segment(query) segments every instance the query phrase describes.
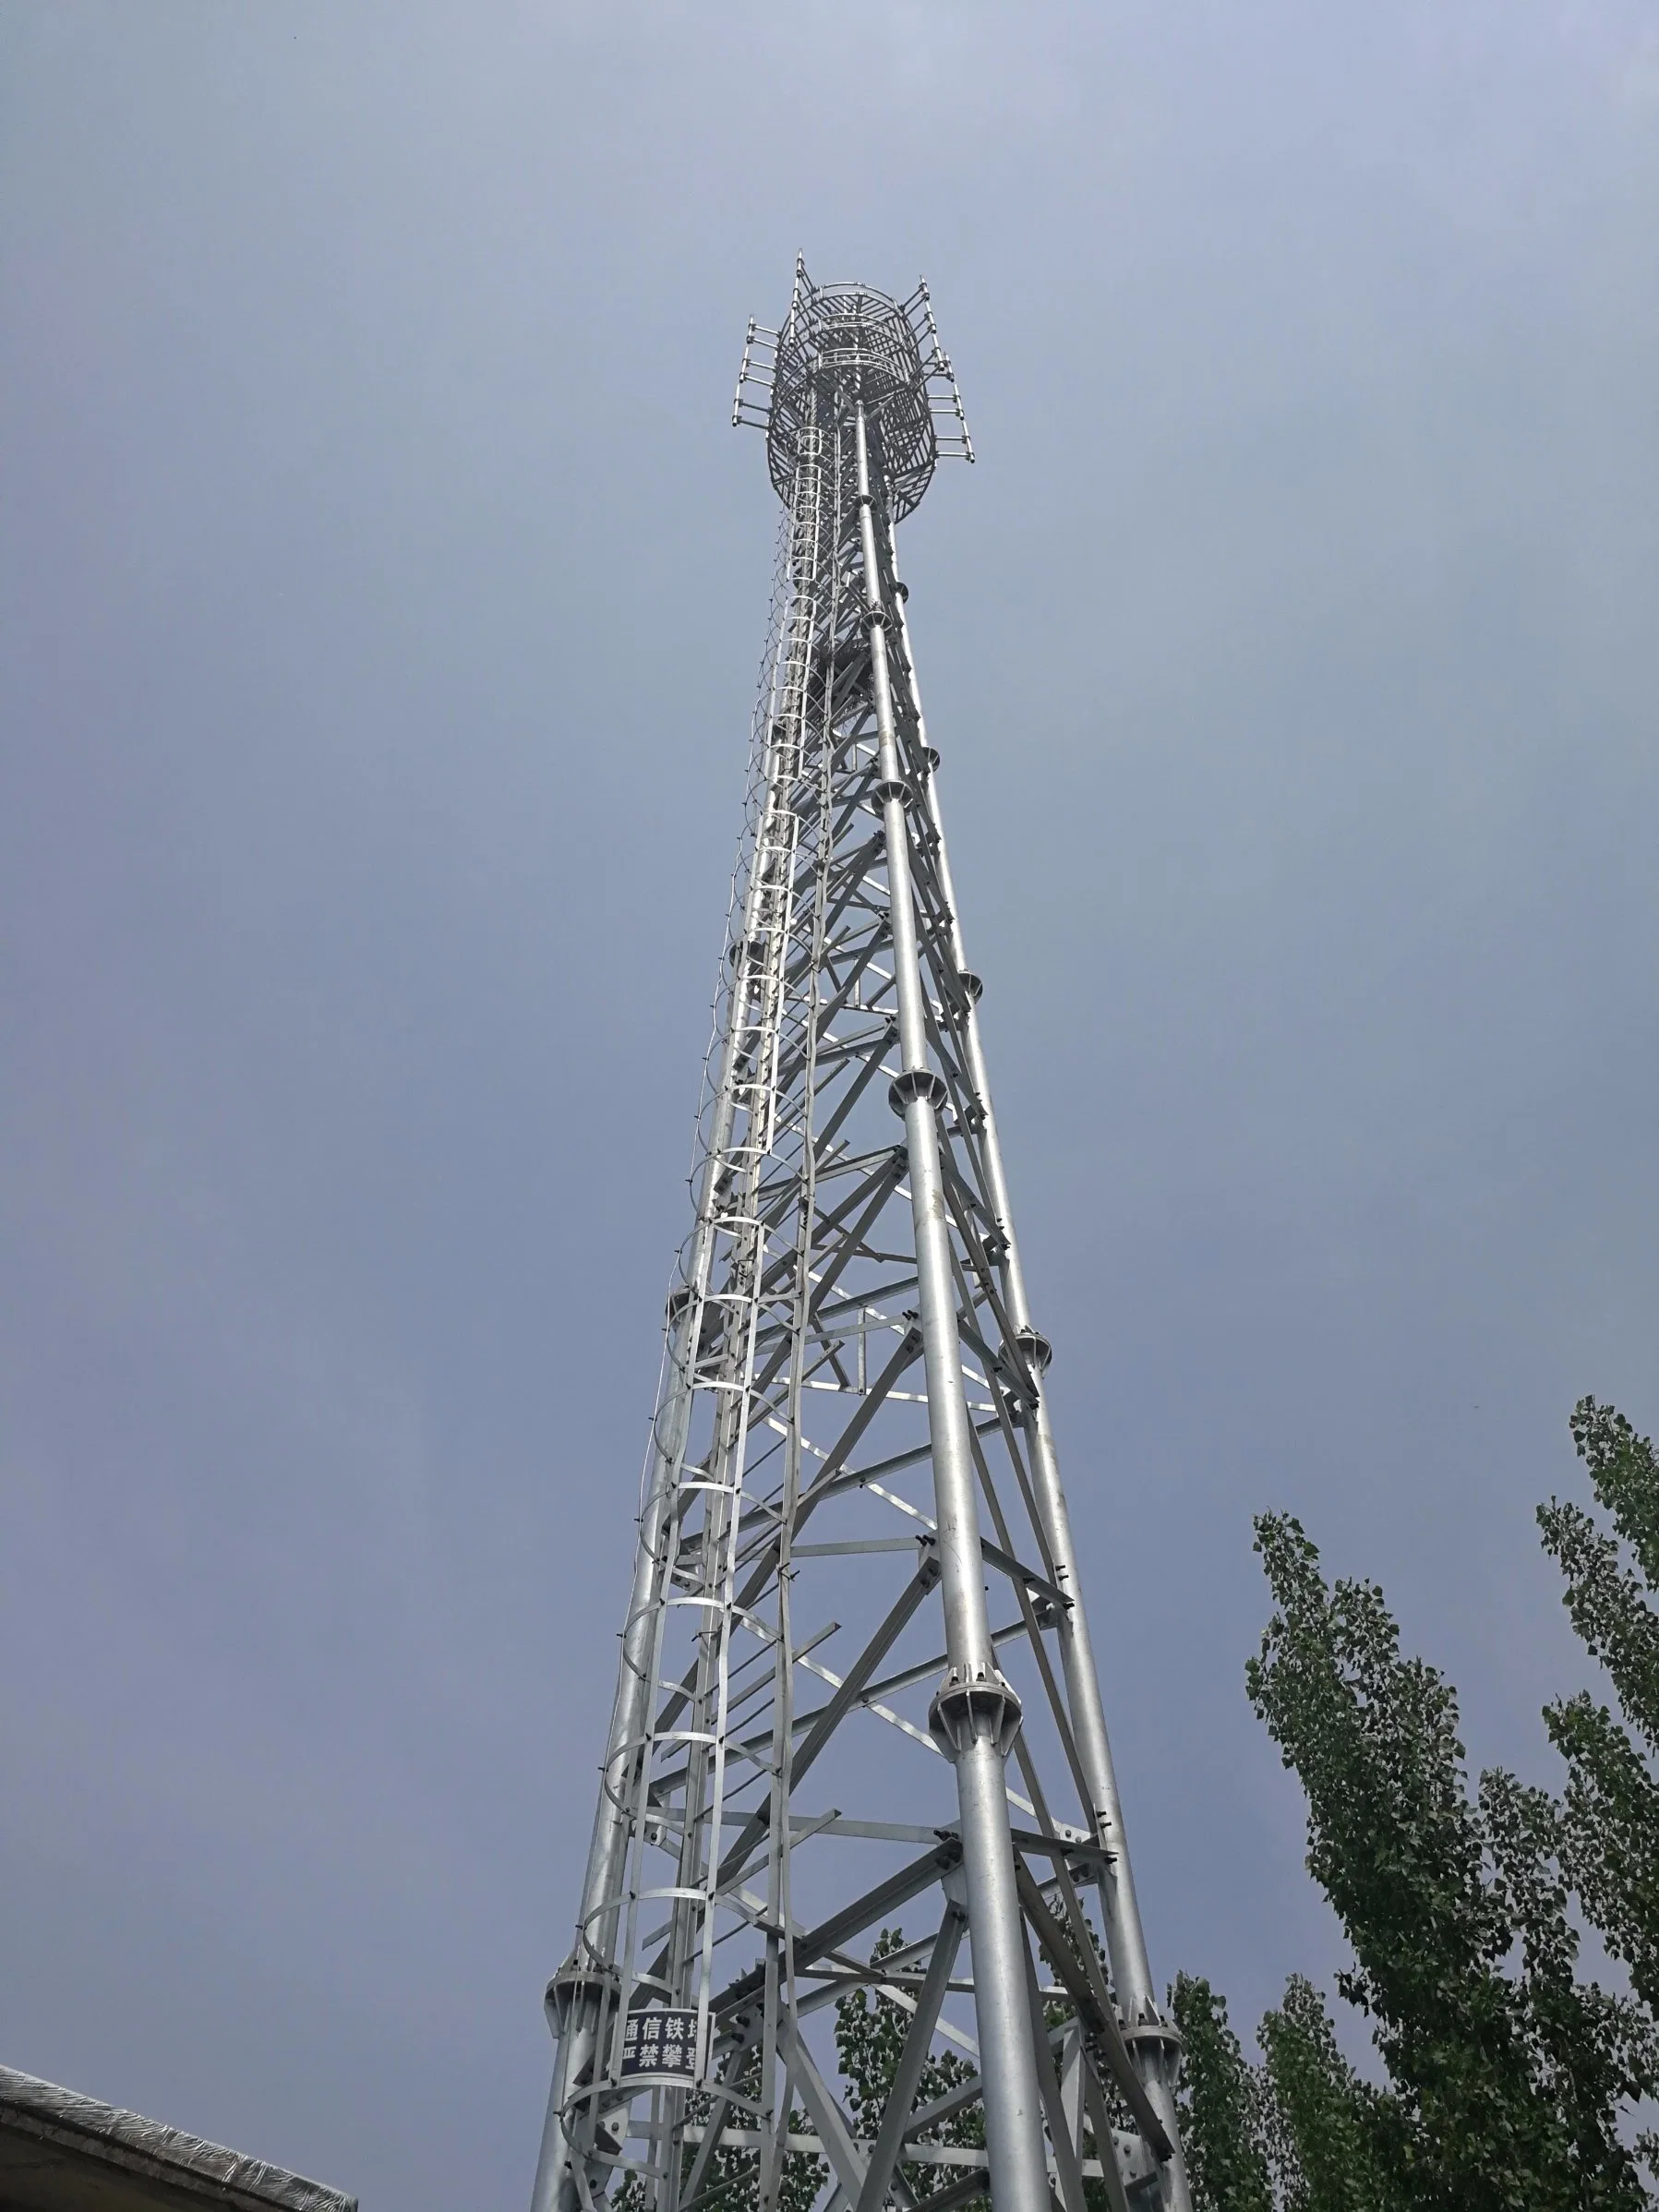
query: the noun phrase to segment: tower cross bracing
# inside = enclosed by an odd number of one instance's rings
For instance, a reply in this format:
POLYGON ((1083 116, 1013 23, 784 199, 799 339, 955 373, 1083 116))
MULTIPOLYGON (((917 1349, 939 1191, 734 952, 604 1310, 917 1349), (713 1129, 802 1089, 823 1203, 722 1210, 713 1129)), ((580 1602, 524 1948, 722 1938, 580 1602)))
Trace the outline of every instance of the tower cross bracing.
POLYGON ((751 738, 747 807, 698 1124, 693 1222, 674 1272, 617 1687, 572 1951, 547 1992, 558 2048, 534 2212, 710 2212, 951 2208, 989 2199, 995 2212, 1190 2212, 1175 2122, 1177 2041, 1159 2008, 1144 1941, 1044 1381, 1051 1352, 1029 1310, 950 865, 896 552, 896 526, 923 498, 941 453, 973 454, 925 285, 903 302, 861 285, 815 285, 799 263, 780 330, 749 327, 733 420, 760 426, 783 509, 768 647, 751 738), (836 2009, 861 1991, 900 2008, 904 2030, 883 2110, 854 2104, 836 2078, 836 2009))

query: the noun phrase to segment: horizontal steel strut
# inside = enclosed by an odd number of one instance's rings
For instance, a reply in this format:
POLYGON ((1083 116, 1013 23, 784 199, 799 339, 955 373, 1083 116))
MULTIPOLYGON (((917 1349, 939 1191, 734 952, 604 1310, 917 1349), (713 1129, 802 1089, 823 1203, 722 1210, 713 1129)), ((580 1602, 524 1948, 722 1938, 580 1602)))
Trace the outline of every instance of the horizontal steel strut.
POLYGON ((816 2175, 825 2212, 951 2207, 988 2193, 996 2212, 1083 2212, 1086 2182, 1126 2212, 1191 2212, 1176 2126, 1177 2042, 1155 2002, 1044 1387, 1050 1348, 1031 1321, 948 860, 893 535, 946 453, 974 456, 925 285, 902 302, 861 285, 815 285, 799 263, 788 315, 775 332, 750 325, 733 419, 761 426, 783 511, 767 656, 751 739, 747 806, 698 1124, 693 1225, 675 1268, 617 1683, 573 1947, 546 1999, 558 2047, 533 2212, 775 2211, 787 2177, 794 2205, 816 2175), (827 2007, 869 1990, 908 2021, 886 2117, 861 2134, 839 2096, 827 2007), (987 1581, 1009 1615, 992 1630, 987 1581))

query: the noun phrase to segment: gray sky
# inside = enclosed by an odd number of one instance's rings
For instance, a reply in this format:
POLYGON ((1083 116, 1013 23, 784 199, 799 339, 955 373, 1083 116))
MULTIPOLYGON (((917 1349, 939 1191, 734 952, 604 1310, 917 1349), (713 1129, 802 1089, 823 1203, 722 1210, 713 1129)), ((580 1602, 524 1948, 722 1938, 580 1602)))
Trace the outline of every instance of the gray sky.
POLYGON ((1472 1752, 1548 1776, 1537 1706, 1583 1678, 1530 1522, 1533 1501, 1576 1478, 1564 1418, 1585 1389, 1659 1424, 1653 1148, 1659 536, 1659 18, 1652 0, 1118 0, 1115 6, 492 0, 12 0, 0 11, 3 1112, 0 1154, 0 2058, 357 2189, 369 2212, 509 2212, 526 2199, 550 2054, 538 1994, 565 1946, 586 1832, 739 802, 775 523, 760 441, 725 427, 745 317, 777 319, 799 246, 816 275, 932 286, 981 460, 942 475, 902 545, 956 871, 1096 1617, 1155 1967, 1208 1970, 1251 2020, 1294 1967, 1328 1974, 1337 1942, 1302 1869, 1300 1806, 1240 1688, 1265 1612, 1248 1517, 1293 1506, 1340 1570, 1372 1572, 1462 1691, 1472 1752))

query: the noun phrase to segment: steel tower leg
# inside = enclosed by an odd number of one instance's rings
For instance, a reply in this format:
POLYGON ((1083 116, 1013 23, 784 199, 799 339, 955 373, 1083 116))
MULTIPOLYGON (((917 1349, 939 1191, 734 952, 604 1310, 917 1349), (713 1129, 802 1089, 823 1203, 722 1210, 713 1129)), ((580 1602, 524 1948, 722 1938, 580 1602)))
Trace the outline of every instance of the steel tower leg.
MULTIPOLYGON (((1033 1426, 1033 1472, 1058 1582, 1071 1601, 1061 1616, 1058 1629, 1076 1748, 1088 1778, 1102 1839, 1112 1853, 1100 1882, 1113 1987, 1149 2094, 1175 2149, 1163 2176, 1167 2212, 1191 2212, 1190 2190, 1180 2146, 1175 2095, 1180 2050, 1158 2003, 1136 1892, 1125 1829, 1066 1502, 1061 1482, 1046 1389, 1041 1387, 1033 1426)), ((1019 1335, 1029 1341, 1039 1375, 1046 1374, 1051 1347, 1033 1324, 980 1030, 977 980, 965 1014, 968 1075, 984 1116, 982 1140, 992 1201, 1006 1245, 1001 1268, 1010 1316, 1019 1335)), ((949 914, 953 948, 959 968, 969 975, 936 783, 931 776, 926 787, 929 818, 937 843, 934 860, 949 914)), ((924 744, 927 739, 902 594, 898 597, 900 636, 924 744)), ((887 554, 896 579, 896 543, 890 530, 887 554)))
POLYGON ((886 654, 865 407, 855 414, 858 497, 880 773, 873 793, 883 809, 902 1071, 890 1088, 904 1115, 913 1215, 948 1667, 930 1713, 931 1726, 956 1764, 993 2200, 997 2212, 1048 2212, 1047 2170, 1027 1983, 1026 1942, 1014 1878, 1004 1765, 1021 1720, 1020 1702, 997 1665, 986 1603, 983 1563, 936 1115, 945 1087, 930 1067, 910 866, 907 807, 916 797, 900 768, 886 654))

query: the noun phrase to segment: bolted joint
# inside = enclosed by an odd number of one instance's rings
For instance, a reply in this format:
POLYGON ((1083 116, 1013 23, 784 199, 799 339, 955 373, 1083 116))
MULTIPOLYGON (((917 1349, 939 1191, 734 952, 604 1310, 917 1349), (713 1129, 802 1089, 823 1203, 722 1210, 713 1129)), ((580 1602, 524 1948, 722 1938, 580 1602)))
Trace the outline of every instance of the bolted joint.
POLYGON ((957 976, 957 983, 963 997, 969 1005, 977 1005, 981 999, 984 987, 982 980, 977 973, 965 969, 959 969, 957 976))
POLYGON ((953 1762, 976 1741, 991 1741, 1004 1760, 1008 1756, 1018 1734, 1022 1718, 1021 1700, 999 1670, 992 1668, 968 1677, 952 1668, 930 1706, 929 1727, 934 1741, 953 1762))
POLYGON ((887 778, 876 782, 872 787, 872 796, 878 805, 884 806, 889 800, 896 799, 908 810, 916 804, 916 794, 911 785, 901 778, 887 778))
POLYGON ((888 617, 884 608, 879 605, 866 608, 863 618, 866 626, 872 630, 884 629, 887 624, 888 617))
POLYGON ((943 1077, 930 1068, 924 1067, 903 1072, 891 1082, 888 1094, 890 1105, 895 1112, 902 1116, 913 1101, 926 1099, 937 1108, 944 1103, 948 1096, 947 1087, 943 1077))

